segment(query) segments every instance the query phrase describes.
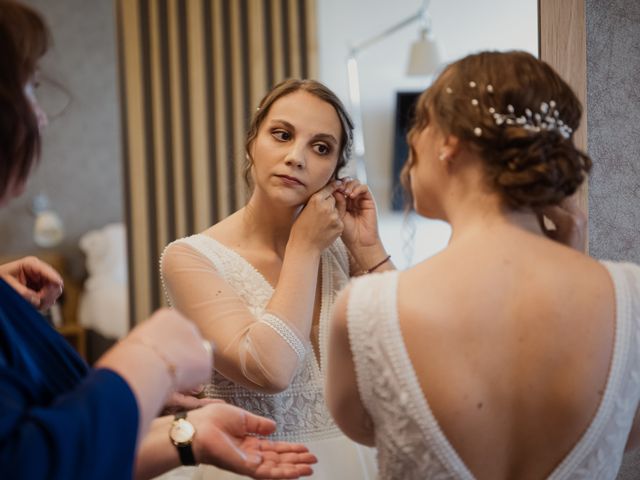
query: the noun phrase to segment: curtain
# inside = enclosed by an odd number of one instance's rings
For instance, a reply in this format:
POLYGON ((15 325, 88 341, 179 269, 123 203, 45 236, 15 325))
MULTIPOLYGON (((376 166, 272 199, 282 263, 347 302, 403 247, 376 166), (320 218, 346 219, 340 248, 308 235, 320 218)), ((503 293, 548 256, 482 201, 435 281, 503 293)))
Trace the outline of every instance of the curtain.
POLYGON ((166 303, 159 279, 159 258, 165 245, 174 239, 200 231, 236 210, 244 203, 246 194, 242 173, 245 134, 252 114, 259 101, 271 86, 288 77, 313 78, 317 77, 316 12, 315 0, 115 0, 116 6, 124 172, 125 213, 128 235, 130 314, 132 325, 146 318, 153 310, 166 303))

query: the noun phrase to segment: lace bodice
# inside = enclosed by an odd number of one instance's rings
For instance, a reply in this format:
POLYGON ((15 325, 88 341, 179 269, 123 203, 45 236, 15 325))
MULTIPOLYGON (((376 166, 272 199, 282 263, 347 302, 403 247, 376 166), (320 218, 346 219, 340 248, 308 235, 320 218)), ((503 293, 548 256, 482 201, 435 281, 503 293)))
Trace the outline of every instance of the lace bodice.
POLYGON ((280 334, 302 360, 288 388, 284 392, 273 394, 261 393, 236 384, 214 370, 210 382, 205 391, 208 397, 219 398, 252 412, 276 420, 277 429, 270 439, 300 442, 335 437, 341 435, 331 418, 325 404, 323 392, 323 376, 326 360, 326 346, 330 311, 339 290, 345 286, 349 278, 348 256, 344 244, 338 239, 331 247, 324 251, 321 257, 321 303, 319 325, 319 365, 310 342, 306 341, 303 346, 287 329, 280 328, 279 319, 265 312, 265 308, 274 292, 273 288, 261 274, 239 254, 206 235, 198 234, 173 242, 187 245, 210 261, 210 267, 229 284, 255 317, 266 319, 266 323, 280 334))
MULTIPOLYGON (((433 415, 423 394, 403 342, 396 307, 398 271, 362 277, 353 283, 348 309, 348 326, 361 400, 375 423, 375 438, 381 479, 457 479, 472 480, 473 476, 447 440, 433 415)), ((620 466, 627 439, 640 398, 640 267, 635 265, 604 262, 613 279, 616 295, 616 326, 614 352, 605 393, 592 423, 572 450, 548 478, 554 480, 595 479, 610 480, 615 478, 620 466)))

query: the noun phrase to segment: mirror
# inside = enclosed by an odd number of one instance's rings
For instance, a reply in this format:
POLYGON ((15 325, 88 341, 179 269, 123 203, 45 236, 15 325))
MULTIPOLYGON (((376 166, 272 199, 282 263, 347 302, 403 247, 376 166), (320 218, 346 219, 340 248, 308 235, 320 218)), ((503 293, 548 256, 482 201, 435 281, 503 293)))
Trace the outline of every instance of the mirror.
MULTIPOLYGON (((402 268, 428 257, 445 246, 451 233, 449 227, 441 222, 412 217, 406 228, 401 210, 393 212, 391 201, 397 181, 398 166, 405 159, 397 159, 394 170, 394 154, 396 111, 396 98, 399 93, 423 91, 430 83, 433 77, 412 77, 405 75, 411 45, 419 36, 420 22, 414 22, 359 51, 358 62, 368 185, 372 188, 380 213, 380 226, 383 239, 397 266, 402 268)), ((466 0, 451 2, 444 0, 432 0, 428 5, 432 35, 441 52, 444 64, 476 51, 520 49, 538 56, 538 0, 494 0, 481 2, 466 0)), ((396 2, 357 0, 342 3, 338 0, 323 0, 318 3, 319 77, 345 101, 349 100, 346 67, 350 46, 376 35, 418 11, 423 3, 418 1, 402 1, 396 2)))
MULTIPOLYGON (((127 183, 150 174, 142 168, 133 178, 122 165, 122 159, 131 143, 144 134, 122 139, 122 128, 128 119, 119 107, 123 81, 117 58, 132 46, 117 45, 117 9, 122 2, 95 2, 28 0, 31 4, 45 15, 53 30, 54 46, 42 63, 44 72, 66 88, 72 100, 65 112, 52 120, 45 136, 42 162, 25 195, 0 212, 0 224, 6 253, 31 253, 37 250, 32 238, 33 220, 30 210, 32 198, 44 192, 64 222, 67 239, 56 249, 69 259, 69 276, 81 283, 86 259, 78 247, 79 238, 90 230, 99 229, 112 222, 130 220, 136 223, 149 221, 131 209, 125 212, 125 204, 139 205, 138 199, 127 198, 127 183)), ((421 247, 408 257, 406 236, 411 237, 411 231, 402 228, 402 215, 391 211, 390 206, 395 106, 396 91, 424 90, 430 78, 404 76, 410 45, 418 37, 419 25, 408 26, 361 52, 358 57, 364 119, 364 130, 369 180, 381 210, 383 237, 397 264, 405 266, 437 251, 448 240, 448 228, 438 222, 416 221, 412 243, 421 247)), ((317 76, 348 104, 346 62, 349 45, 368 38, 418 10, 421 1, 317 0, 313 2, 224 2, 212 0, 201 3, 207 8, 238 8, 242 5, 276 8, 287 5, 315 4, 313 27, 317 38, 317 76)), ((473 51, 490 48, 501 49, 519 48, 538 54, 538 17, 536 0, 478 2, 469 0, 452 3, 445 0, 432 0, 429 5, 433 34, 442 48, 446 62, 473 51)), ((134 292, 133 299, 146 305, 161 299, 160 293, 148 294, 151 274, 157 275, 157 258, 142 259, 147 270, 133 281, 147 292, 134 292)), ((185 8, 186 2, 148 2, 152 9, 185 8)), ((247 48, 250 57, 240 59, 245 63, 253 62, 252 50, 247 48)), ((126 99, 133 105, 144 92, 126 99)), ((60 98, 54 97, 51 104, 59 105, 60 98)), ((228 53, 242 56, 242 50, 228 53)))

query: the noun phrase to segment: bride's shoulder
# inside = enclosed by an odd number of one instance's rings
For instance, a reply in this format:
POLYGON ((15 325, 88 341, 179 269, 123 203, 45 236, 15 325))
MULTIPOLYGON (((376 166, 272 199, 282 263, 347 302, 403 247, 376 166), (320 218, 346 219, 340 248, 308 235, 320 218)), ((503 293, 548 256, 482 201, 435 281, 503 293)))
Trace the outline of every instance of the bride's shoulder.
POLYGON ((235 212, 202 231, 200 234, 211 238, 225 245, 236 245, 242 238, 242 224, 239 212, 235 212))

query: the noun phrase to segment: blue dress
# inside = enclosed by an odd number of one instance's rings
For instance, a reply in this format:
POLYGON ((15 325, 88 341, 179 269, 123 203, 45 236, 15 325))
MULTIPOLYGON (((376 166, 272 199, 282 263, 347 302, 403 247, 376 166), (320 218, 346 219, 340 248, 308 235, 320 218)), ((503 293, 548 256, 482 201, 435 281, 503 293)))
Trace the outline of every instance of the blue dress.
POLYGON ((64 339, 54 330, 38 312, 6 283, 0 279, 0 479, 65 479, 127 479, 132 477, 139 417, 136 399, 126 382, 111 370, 90 368, 64 339))

